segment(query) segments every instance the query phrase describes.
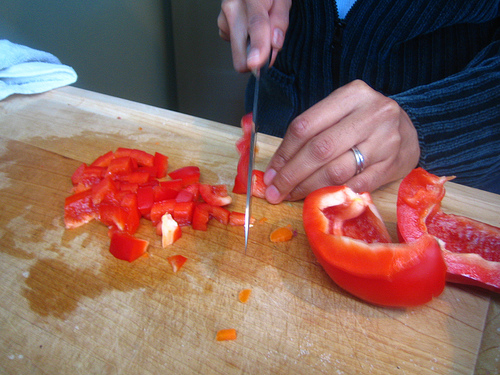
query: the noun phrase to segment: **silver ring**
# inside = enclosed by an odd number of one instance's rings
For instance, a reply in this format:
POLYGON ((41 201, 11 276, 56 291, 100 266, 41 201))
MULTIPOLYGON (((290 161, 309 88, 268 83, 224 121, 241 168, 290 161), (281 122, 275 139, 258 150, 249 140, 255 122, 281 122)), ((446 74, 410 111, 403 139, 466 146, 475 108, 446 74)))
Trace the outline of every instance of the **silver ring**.
POLYGON ((357 175, 363 171, 365 166, 364 163, 364 157, 357 147, 355 146, 351 148, 351 150, 354 154, 356 165, 356 170, 355 175, 357 175))

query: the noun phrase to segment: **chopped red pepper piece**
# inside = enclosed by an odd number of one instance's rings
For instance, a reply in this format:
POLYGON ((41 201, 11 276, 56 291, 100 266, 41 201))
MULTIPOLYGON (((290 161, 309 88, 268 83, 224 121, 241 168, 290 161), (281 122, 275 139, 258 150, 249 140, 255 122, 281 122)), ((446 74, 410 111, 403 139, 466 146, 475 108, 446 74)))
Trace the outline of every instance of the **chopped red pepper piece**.
POLYGON ((158 152, 156 152, 154 156, 154 160, 153 164, 156 170, 156 177, 160 179, 166 177, 168 169, 168 157, 158 152))
POLYGON ((210 209, 210 216, 221 223, 225 225, 229 224, 230 211, 227 209, 223 207, 217 206, 211 206, 210 209))
POLYGON ((195 203, 191 201, 189 202, 176 202, 174 208, 173 219, 181 226, 186 226, 191 224, 193 216, 195 203))
POLYGON ((133 159, 129 157, 121 157, 112 159, 106 170, 106 174, 111 176, 115 176, 124 175, 132 173, 132 171, 136 169, 135 167, 135 163, 133 159))
POLYGON ((126 193, 121 200, 120 205, 122 207, 126 210, 127 214, 127 218, 125 222, 125 231, 130 234, 134 234, 138 229, 140 225, 140 221, 141 215, 137 207, 137 198, 136 194, 130 193, 126 193))
POLYGON ((111 178, 105 177, 98 183, 92 186, 92 201, 95 206, 99 204, 106 199, 111 201, 118 190, 115 184, 111 178))
POLYGON ((241 303, 247 303, 250 297, 252 290, 250 289, 244 289, 239 292, 238 298, 241 303))
POLYGON ((87 191, 80 192, 70 196, 65 199, 65 207, 64 220, 66 228, 75 228, 81 226, 97 217, 97 212, 92 202, 92 197, 91 190, 85 190, 87 191))
POLYGON ((162 217, 161 221, 162 243, 162 247, 166 247, 172 244, 176 241, 182 236, 182 232, 180 227, 177 222, 173 219, 171 215, 167 213, 162 217))
POLYGON ((221 329, 223 330, 219 330, 216 335, 216 340, 219 341, 235 340, 237 337, 237 333, 235 329, 221 329))
POLYGON ((128 213, 126 209, 120 206, 108 203, 101 203, 98 207, 99 216, 99 220, 110 228, 114 228, 122 232, 126 231, 126 224, 128 213))
POLYGON ((226 185, 217 185, 199 184, 199 190, 200 194, 204 201, 209 204, 215 206, 224 206, 228 205, 232 202, 232 198, 228 194, 226 185))
POLYGON ((84 163, 82 163, 75 171, 72 175, 71 179, 74 186, 75 185, 76 185, 82 180, 84 171, 87 167, 88 166, 84 163))
POLYGON ((137 193, 137 198, 138 208, 141 213, 143 217, 149 217, 154 201, 154 194, 153 187, 149 186, 143 186, 138 188, 137 193))
POLYGON ((114 153, 111 151, 109 151, 109 152, 103 155, 98 157, 91 165, 92 166, 104 167, 108 167, 110 163, 115 157, 114 153))
POLYGON ((134 149, 132 149, 130 153, 130 157, 136 160, 138 165, 140 166, 147 167, 153 167, 154 165, 154 156, 142 150, 134 149))
MULTIPOLYGON (((245 213, 238 212, 232 211, 229 216, 229 225, 236 226, 244 226, 245 222, 245 213)), ((255 220, 252 216, 250 219, 250 224, 254 224, 255 220)))
POLYGON ((154 225, 158 224, 161 220, 162 216, 166 213, 173 215, 176 202, 175 199, 168 199, 162 201, 156 202, 152 205, 150 216, 151 220, 154 225))
POLYGON ((175 255, 167 258, 168 261, 172 267, 174 273, 176 273, 180 270, 187 260, 187 258, 181 255, 175 255))
POLYGON ((147 249, 149 242, 145 240, 139 239, 130 235, 126 233, 117 232, 113 232, 111 236, 110 249, 111 254, 117 258, 125 261, 131 262, 144 255, 147 249))
POLYGON ((181 179, 183 183, 183 186, 187 186, 199 182, 200 175, 200 171, 199 167, 193 166, 186 166, 188 167, 183 167, 173 171, 168 174, 172 179, 181 179))
POLYGON ((273 242, 285 242, 291 240, 293 236, 293 232, 291 226, 292 225, 288 225, 284 227, 280 227, 271 232, 270 237, 270 241, 273 242))
POLYGON ((178 202, 193 202, 194 200, 194 194, 186 188, 186 189, 181 190, 177 195, 175 199, 178 202))
MULTIPOLYGON (((242 194, 247 194, 247 182, 249 158, 251 133, 251 129, 253 120, 252 112, 242 117, 241 124, 243 132, 243 136, 237 141, 236 145, 237 149, 240 154, 240 158, 237 167, 237 175, 236 175, 233 189, 233 193, 242 194)), ((252 176, 252 195, 259 198, 265 198, 266 185, 264 183, 263 178, 264 172, 258 170, 254 170, 252 176)))
POLYGON ((193 214, 192 225, 193 229, 198 230, 206 231, 208 228, 208 223, 210 218, 210 214, 211 208, 207 203, 200 203, 195 206, 193 214))

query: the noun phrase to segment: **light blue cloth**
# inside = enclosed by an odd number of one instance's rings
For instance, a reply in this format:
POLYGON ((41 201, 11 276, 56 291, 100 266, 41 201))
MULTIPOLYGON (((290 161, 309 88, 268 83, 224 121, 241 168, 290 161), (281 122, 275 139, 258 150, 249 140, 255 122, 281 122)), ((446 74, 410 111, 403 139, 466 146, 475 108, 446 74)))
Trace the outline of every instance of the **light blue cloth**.
POLYGON ((337 0, 337 5, 339 17, 340 19, 344 19, 349 11, 356 1, 357 0, 337 0))
POLYGON ((33 94, 47 91, 74 83, 77 79, 77 75, 73 68, 62 64, 57 57, 49 53, 37 50, 24 46, 13 43, 7 40, 0 40, 0 100, 1 100, 13 94, 33 94))

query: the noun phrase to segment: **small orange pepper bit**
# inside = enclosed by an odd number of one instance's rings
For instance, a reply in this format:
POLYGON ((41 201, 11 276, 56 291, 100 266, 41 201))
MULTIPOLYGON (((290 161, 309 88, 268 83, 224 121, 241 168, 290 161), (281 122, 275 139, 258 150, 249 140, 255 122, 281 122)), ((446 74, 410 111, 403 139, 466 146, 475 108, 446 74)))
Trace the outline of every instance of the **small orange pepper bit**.
POLYGON ((235 329, 221 329, 223 330, 219 330, 216 335, 216 340, 219 341, 235 340, 237 338, 237 334, 235 329))
POLYGON ((249 299, 252 291, 251 289, 244 289, 239 292, 239 294, 238 298, 241 303, 245 303, 248 302, 249 299))
POLYGON ((175 255, 167 258, 168 261, 172 267, 174 273, 178 272, 182 267, 187 260, 187 258, 181 255, 175 255))
POLYGON ((288 226, 278 228, 275 230, 270 234, 270 238, 271 242, 283 242, 291 240, 294 234, 291 225, 286 225, 288 226))

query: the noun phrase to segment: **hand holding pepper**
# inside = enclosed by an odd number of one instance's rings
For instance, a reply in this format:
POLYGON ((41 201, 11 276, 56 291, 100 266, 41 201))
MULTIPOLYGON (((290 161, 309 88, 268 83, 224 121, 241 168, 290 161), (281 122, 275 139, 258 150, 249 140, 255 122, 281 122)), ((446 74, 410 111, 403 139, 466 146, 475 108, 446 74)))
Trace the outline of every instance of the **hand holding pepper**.
POLYGON ((272 158, 264 176, 264 181, 268 187, 266 191, 266 199, 271 203, 278 203, 284 200, 299 200, 318 188, 331 185, 347 185, 357 192, 372 191, 387 183, 403 177, 416 167, 420 156, 420 151, 417 133, 410 119, 404 110, 393 100, 372 89, 362 81, 356 80, 338 89, 292 121, 280 146, 272 158), (356 160, 350 148, 357 147, 364 158, 364 170, 357 175, 356 160))

